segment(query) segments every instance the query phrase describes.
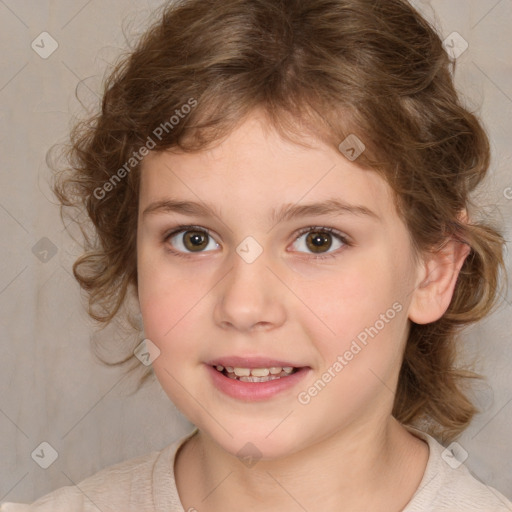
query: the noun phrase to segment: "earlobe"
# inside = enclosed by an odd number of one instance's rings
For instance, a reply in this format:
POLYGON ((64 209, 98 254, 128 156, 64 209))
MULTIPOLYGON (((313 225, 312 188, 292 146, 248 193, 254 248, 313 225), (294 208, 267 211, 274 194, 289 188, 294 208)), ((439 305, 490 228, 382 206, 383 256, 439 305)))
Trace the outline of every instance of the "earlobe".
POLYGON ((448 308, 452 297, 460 270, 471 249, 468 243, 450 237, 442 247, 434 253, 430 253, 425 256, 421 264, 419 280, 413 292, 408 314, 410 320, 419 324, 425 324, 433 322, 441 318, 448 308))

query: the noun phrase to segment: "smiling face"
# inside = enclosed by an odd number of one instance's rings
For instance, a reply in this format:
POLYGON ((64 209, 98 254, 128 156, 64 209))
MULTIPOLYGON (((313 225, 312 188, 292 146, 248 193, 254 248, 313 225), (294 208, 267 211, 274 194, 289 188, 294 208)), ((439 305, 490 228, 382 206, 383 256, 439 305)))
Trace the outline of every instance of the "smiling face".
POLYGON ((216 148, 195 153, 151 153, 142 164, 137 247, 139 297, 146 337, 161 350, 153 365, 162 387, 185 416, 230 453, 236 454, 249 441, 266 457, 277 457, 307 448, 338 433, 379 429, 389 418, 408 328, 408 311, 418 275, 408 231, 395 210, 392 191, 383 178, 350 162, 339 152, 317 141, 311 149, 284 140, 266 124, 263 118, 254 114, 216 148), (235 379, 231 367, 241 368, 235 372, 246 376, 252 368, 257 378, 235 379))

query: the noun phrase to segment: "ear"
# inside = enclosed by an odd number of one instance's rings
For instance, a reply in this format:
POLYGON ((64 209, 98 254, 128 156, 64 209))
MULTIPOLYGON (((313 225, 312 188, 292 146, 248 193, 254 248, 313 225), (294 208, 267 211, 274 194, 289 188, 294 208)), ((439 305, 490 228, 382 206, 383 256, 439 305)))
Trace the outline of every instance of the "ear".
POLYGON ((440 249, 425 255, 419 267, 417 284, 413 292, 408 314, 409 319, 418 324, 425 324, 433 322, 441 318, 448 308, 453 295, 456 282, 461 268, 471 249, 468 244, 450 236, 440 249))

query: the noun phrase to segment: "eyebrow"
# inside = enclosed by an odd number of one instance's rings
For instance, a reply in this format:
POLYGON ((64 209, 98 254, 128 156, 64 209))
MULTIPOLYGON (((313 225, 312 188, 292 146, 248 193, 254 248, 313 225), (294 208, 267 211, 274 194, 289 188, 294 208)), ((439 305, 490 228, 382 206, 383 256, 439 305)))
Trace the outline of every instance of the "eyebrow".
MULTIPOLYGON (((284 204, 278 209, 274 208, 271 212, 269 219, 272 224, 276 224, 297 218, 309 216, 322 215, 338 215, 347 214, 381 220, 377 214, 365 206, 350 204, 336 198, 331 198, 320 202, 305 204, 284 204)), ((177 213, 187 215, 202 217, 214 216, 220 218, 222 217, 220 211, 213 206, 209 204, 190 201, 182 201, 166 198, 152 203, 144 209, 143 216, 159 213, 177 213)))

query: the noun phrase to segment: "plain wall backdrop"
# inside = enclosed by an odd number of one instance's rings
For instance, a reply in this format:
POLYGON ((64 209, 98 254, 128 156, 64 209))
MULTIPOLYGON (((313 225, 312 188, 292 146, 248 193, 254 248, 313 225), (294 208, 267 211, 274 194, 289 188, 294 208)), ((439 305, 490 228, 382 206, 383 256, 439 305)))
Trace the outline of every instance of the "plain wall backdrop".
MULTIPOLYGON (((97 102, 104 72, 126 46, 126 40, 141 32, 161 1, 37 0, 0 0, 0 37, 2 52, 0 63, 0 326, 1 346, 0 369, 0 501, 30 501, 61 486, 73 484, 107 466, 167 445, 190 430, 190 424, 178 413, 156 381, 131 397, 121 369, 102 366, 92 355, 90 343, 94 327, 85 312, 80 291, 70 272, 73 259, 80 251, 64 228, 49 186, 50 174, 44 156, 53 143, 64 142, 74 115, 82 112, 74 90, 88 106, 97 102), (47 462, 55 450, 56 460, 45 470, 41 449, 47 462)), ((505 237, 510 240, 512 212, 512 30, 512 0, 417 0, 413 3, 430 19, 436 23, 443 39, 460 52, 467 41, 468 47, 457 59, 456 82, 467 104, 480 115, 490 135, 493 153, 491 175, 481 194, 486 213, 504 224, 505 237)), ((512 499, 512 340, 512 295, 509 288, 503 292, 502 305, 492 316, 466 332, 463 345, 468 356, 480 355, 479 371, 487 377, 487 383, 477 386, 474 398, 483 411, 457 441, 469 453, 465 463, 476 476, 512 499)), ((111 329, 101 336, 116 336, 111 329)))

